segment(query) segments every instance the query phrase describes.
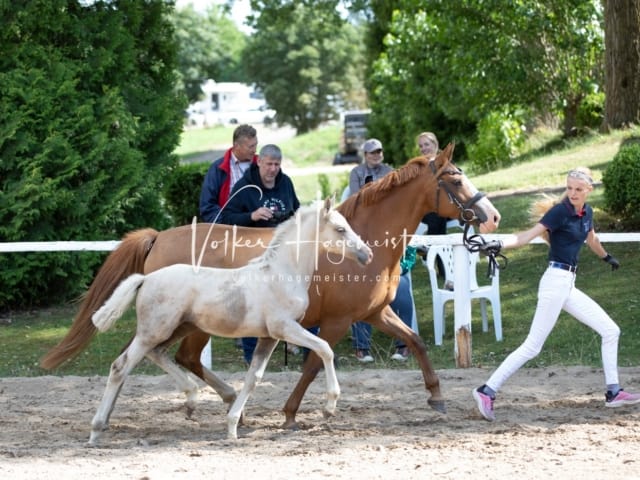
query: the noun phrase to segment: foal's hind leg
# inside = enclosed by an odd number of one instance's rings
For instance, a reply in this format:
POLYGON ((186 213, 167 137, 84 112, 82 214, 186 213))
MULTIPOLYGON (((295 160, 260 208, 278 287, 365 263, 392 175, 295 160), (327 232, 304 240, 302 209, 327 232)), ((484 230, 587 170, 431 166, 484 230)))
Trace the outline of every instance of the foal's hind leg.
POLYGON ((198 385, 168 357, 164 348, 157 347, 147 353, 147 357, 171 376, 180 390, 184 392, 187 397, 186 404, 187 416, 190 417, 195 409, 198 391, 198 385))
POLYGON ((235 389, 212 371, 201 364, 201 353, 208 342, 210 335, 197 329, 194 332, 183 338, 179 348, 175 355, 176 362, 189 370, 214 389, 222 399, 224 403, 231 404, 236 400, 236 393, 235 389))
POLYGON ((237 427, 245 405, 250 395, 255 388, 257 382, 262 379, 268 362, 279 341, 271 338, 259 338, 255 349, 250 367, 246 375, 244 384, 235 401, 232 405, 227 415, 228 431, 228 438, 233 439, 237 439, 237 427))
POLYGON ((95 445, 99 438, 102 432, 108 428, 109 419, 114 407, 118 395, 126 378, 131 371, 144 357, 148 349, 144 347, 138 339, 138 337, 134 337, 130 345, 111 365, 110 372, 102 399, 91 424, 91 432, 89 441, 89 445, 95 445))

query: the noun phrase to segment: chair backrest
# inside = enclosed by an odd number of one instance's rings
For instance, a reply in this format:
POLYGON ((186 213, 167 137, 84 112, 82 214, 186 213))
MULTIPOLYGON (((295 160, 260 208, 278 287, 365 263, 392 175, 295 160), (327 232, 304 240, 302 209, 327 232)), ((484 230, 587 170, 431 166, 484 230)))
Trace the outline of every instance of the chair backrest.
POLYGON ((453 282, 454 278, 453 246, 449 245, 431 245, 428 250, 425 262, 425 265, 428 270, 432 287, 438 285, 438 288, 443 289, 446 282, 453 282), (444 278, 441 282, 442 286, 438 282, 438 274, 436 264, 437 257, 440 257, 444 270, 444 278))
MULTIPOLYGON (((424 262, 429 273, 431 285, 436 285, 442 289, 445 283, 454 281, 454 270, 453 247, 449 245, 433 245, 429 247, 426 259, 424 262), (444 279, 438 283, 436 260, 437 255, 441 258, 444 269, 444 279)), ((469 286, 471 291, 475 290, 479 288, 477 277, 477 265, 480 260, 480 256, 477 252, 469 253, 469 286)), ((498 271, 495 276, 491 281, 491 283, 498 281, 498 271)))

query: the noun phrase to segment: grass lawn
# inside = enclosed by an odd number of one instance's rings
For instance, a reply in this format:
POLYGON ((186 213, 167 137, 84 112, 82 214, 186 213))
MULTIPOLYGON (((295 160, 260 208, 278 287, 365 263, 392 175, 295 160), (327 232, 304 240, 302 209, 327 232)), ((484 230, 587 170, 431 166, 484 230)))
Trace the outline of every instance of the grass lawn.
MULTIPOLYGON (((109 366, 135 331, 135 319, 130 311, 111 331, 96 336, 90 346, 75 359, 54 372, 43 371, 38 365, 39 358, 64 336, 76 311, 72 304, 34 311, 17 313, 0 325, 3 347, 0 351, 0 376, 34 376, 47 374, 76 375, 103 375, 108 373, 109 366)), ((490 315, 490 333, 481 332, 479 305, 473 304, 473 365, 478 366, 495 366, 525 339, 535 307, 537 284, 545 266, 546 246, 533 245, 507 252, 509 267, 501 272, 501 297, 504 341, 496 343, 490 315)), ((585 247, 582 252, 577 286, 598 301, 622 329, 619 351, 619 366, 640 365, 640 326, 640 302, 637 298, 636 274, 640 269, 640 247, 635 243, 618 243, 605 246, 623 265, 614 273, 585 247)), ((601 173, 617 150, 617 145, 626 134, 618 132, 606 137, 596 136, 532 158, 505 169, 483 175, 471 175, 476 186, 485 191, 562 185, 567 170, 578 165, 587 165, 594 169, 596 180, 601 179, 601 173)), ((600 340, 597 334, 563 313, 543 350, 528 366, 546 366, 552 364, 600 366, 600 340)), ((420 334, 426 343, 436 370, 454 367, 452 305, 447 309, 447 324, 443 346, 434 347, 430 287, 426 269, 418 262, 413 271, 414 294, 419 320, 420 334)), ((384 367, 393 368, 418 368, 414 360, 399 366, 388 359, 393 351, 393 339, 374 330, 373 337, 375 364, 362 366, 353 358, 349 335, 335 346, 340 368, 351 369, 384 367)), ((529 227, 528 209, 536 196, 530 195, 516 195, 496 199, 494 203, 503 215, 500 234, 529 227)), ((242 355, 231 339, 214 339, 213 348, 215 370, 234 371, 243 370, 242 355)), ((595 208, 598 231, 608 231, 607 226, 613 221, 602 209, 602 191, 597 189, 590 197, 590 202, 595 208)), ((279 347, 268 366, 270 370, 300 369, 300 357, 289 357, 288 365, 284 365, 283 348, 279 347)), ((155 366, 145 363, 137 368, 135 372, 160 373, 155 366)), ((319 151, 310 138, 294 148, 319 151)), ((344 176, 332 175, 332 182, 344 181, 344 176)), ((332 134, 317 142, 323 145, 332 134)), ((292 146, 284 151, 296 151, 292 146)), ((309 159, 306 166, 315 164, 309 159)))

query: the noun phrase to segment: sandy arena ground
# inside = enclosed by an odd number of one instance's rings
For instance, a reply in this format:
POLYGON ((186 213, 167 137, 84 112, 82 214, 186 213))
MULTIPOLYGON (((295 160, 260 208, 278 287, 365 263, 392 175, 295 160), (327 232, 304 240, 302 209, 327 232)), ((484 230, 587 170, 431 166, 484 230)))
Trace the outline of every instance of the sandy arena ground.
MULTIPOLYGON (((201 387, 199 406, 191 419, 186 419, 182 396, 166 376, 131 376, 125 384, 111 418, 111 429, 103 435, 100 448, 86 447, 91 421, 105 385, 105 377, 74 377, 0 378, 0 478, 73 480, 78 479, 317 479, 469 479, 473 478, 568 479, 640 478, 640 405, 611 409, 604 407, 601 369, 553 367, 545 369, 522 369, 505 386, 496 403, 497 422, 491 423, 481 420, 469 392, 488 377, 488 369, 439 370, 442 387, 448 399, 448 414, 442 415, 428 408, 421 376, 418 370, 387 370, 337 371, 342 389, 337 415, 326 421, 322 415, 324 377, 319 377, 308 391, 298 416, 303 428, 297 431, 283 431, 281 408, 299 376, 298 372, 267 373, 248 403, 246 424, 239 429, 239 441, 226 439, 225 406, 208 387, 201 387)), ((640 389, 640 367, 620 370, 621 381, 631 390, 640 389)), ((242 374, 224 376, 237 388, 242 385, 242 374)))

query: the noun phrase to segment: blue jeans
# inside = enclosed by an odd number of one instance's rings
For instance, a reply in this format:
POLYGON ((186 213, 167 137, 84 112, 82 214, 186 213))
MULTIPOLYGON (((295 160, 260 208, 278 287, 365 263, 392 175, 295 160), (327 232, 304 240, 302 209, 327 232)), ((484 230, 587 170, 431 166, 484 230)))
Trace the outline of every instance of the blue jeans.
MULTIPOLYGON (((392 309, 409 328, 412 328, 412 324, 414 308, 413 296, 411 291, 410 272, 401 275, 394 301, 389 304, 392 309)), ((372 329, 371 325, 365 322, 356 322, 352 324, 352 344, 354 349, 361 350, 369 350, 371 343, 371 335, 372 329)), ((395 344, 397 349, 405 346, 401 340, 396 339, 395 344)))
MULTIPOLYGON (((242 345, 244 358, 248 365, 252 362, 253 353, 257 344, 257 337, 242 337, 242 345)), ((319 331, 319 327, 311 327, 307 329, 307 330, 315 335, 317 335, 319 331)), ((303 348, 304 353, 308 351, 307 348, 303 348)))

